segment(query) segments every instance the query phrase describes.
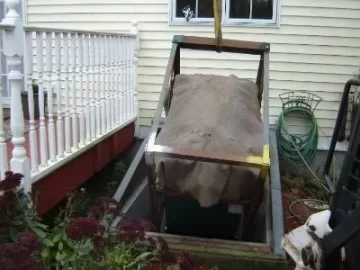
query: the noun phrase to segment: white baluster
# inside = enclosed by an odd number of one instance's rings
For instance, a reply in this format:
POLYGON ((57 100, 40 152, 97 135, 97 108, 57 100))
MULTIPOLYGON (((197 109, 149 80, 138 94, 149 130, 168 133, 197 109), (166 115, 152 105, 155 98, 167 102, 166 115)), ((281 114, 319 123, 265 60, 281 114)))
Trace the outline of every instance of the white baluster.
POLYGON ((118 84, 118 112, 119 124, 122 124, 123 119, 122 114, 122 56, 123 58, 122 53, 121 47, 122 41, 122 36, 119 36, 117 41, 118 59, 118 72, 117 76, 118 84))
POLYGON ((140 113, 138 99, 138 83, 137 74, 138 54, 140 46, 139 38, 138 23, 137 21, 132 21, 132 25, 131 32, 132 34, 136 35, 134 42, 134 47, 133 68, 133 85, 134 83, 133 89, 133 93, 134 105, 133 103, 134 109, 134 114, 137 118, 136 122, 135 123, 135 136, 138 137, 140 136, 140 120, 139 122, 140 117, 140 113))
POLYGON ((127 91, 128 99, 127 97, 128 103, 128 111, 127 109, 128 121, 131 117, 132 103, 132 57, 131 44, 132 38, 128 37, 127 38, 127 83, 128 81, 127 91))
POLYGON ((41 164, 42 168, 47 166, 47 144, 46 127, 45 123, 44 100, 44 85, 43 76, 44 71, 43 66, 44 66, 43 55, 43 32, 36 32, 36 50, 37 64, 38 78, 39 96, 39 100, 40 126, 40 150, 41 164))
POLYGON ((86 136, 86 143, 88 143, 91 141, 91 137, 90 116, 90 87, 89 74, 89 70, 90 44, 90 37, 88 34, 84 35, 84 64, 85 84, 85 88, 84 92, 85 96, 84 107, 85 118, 86 136))
POLYGON ((77 58, 76 51, 77 53, 76 46, 76 41, 77 35, 76 33, 72 33, 70 34, 71 40, 71 58, 72 84, 72 90, 71 88, 72 94, 72 127, 73 149, 74 151, 78 149, 78 125, 77 106, 77 100, 76 73, 76 68, 77 58))
POLYGON ((118 52, 117 74, 117 86, 118 84, 117 91, 117 95, 118 113, 118 123, 119 125, 122 124, 122 107, 121 100, 122 82, 121 77, 122 57, 121 44, 122 36, 118 36, 117 39, 116 48, 118 52))
POLYGON ((135 117, 135 113, 134 98, 135 89, 134 66, 135 48, 135 39, 131 39, 131 48, 130 61, 131 72, 130 70, 131 76, 131 118, 135 117))
POLYGON ((123 124, 126 120, 126 116, 125 114, 126 110, 125 93, 125 47, 125 37, 121 37, 121 39, 119 45, 119 50, 121 54, 120 61, 120 79, 121 83, 120 84, 121 88, 120 93, 120 103, 121 117, 121 121, 123 124))
POLYGON ((126 119, 129 120, 131 115, 131 71, 131 57, 130 59, 131 51, 130 53, 131 48, 130 44, 131 40, 129 37, 126 37, 126 119))
POLYGON ((100 65, 100 73, 102 74, 101 85, 101 135, 104 135, 106 130, 106 81, 107 77, 106 70, 106 64, 105 66, 106 60, 106 39, 105 34, 104 36, 100 36, 101 40, 101 53, 100 58, 101 56, 100 65))
POLYGON ((2 82, 1 77, 3 76, 0 76, 0 177, 1 177, 0 181, 4 179, 5 175, 5 172, 8 171, 8 160, 7 149, 7 145, 5 141, 4 122, 3 112, 2 97, 2 82))
POLYGON ((83 56, 84 58, 84 34, 79 34, 78 37, 78 57, 79 63, 78 61, 79 75, 80 80, 79 85, 79 101, 80 105, 78 106, 79 108, 79 116, 80 136, 80 143, 79 141, 80 146, 84 146, 85 142, 85 128, 84 107, 84 101, 83 97, 84 91, 83 87, 84 73, 83 56))
POLYGON ((90 115, 91 121, 91 140, 97 139, 96 138, 96 121, 95 117, 96 113, 96 95, 95 97, 96 91, 96 70, 95 65, 96 65, 95 61, 96 57, 95 55, 96 53, 96 42, 95 35, 90 35, 90 64, 91 84, 91 111, 90 115))
POLYGON ((110 58, 110 83, 110 129, 113 129, 115 126, 115 98, 114 85, 115 87, 114 80, 114 62, 115 57, 114 44, 114 36, 109 36, 110 58))
POLYGON ((135 93, 134 89, 135 85, 134 80, 134 66, 135 48, 135 38, 130 38, 129 46, 129 50, 130 68, 129 75, 130 75, 129 79, 130 85, 129 90, 130 88, 129 96, 130 94, 130 99, 129 97, 130 103, 130 108, 129 112, 130 114, 129 118, 133 118, 135 116, 134 111, 134 93, 135 93))
POLYGON ((128 115, 129 119, 132 118, 132 111, 133 103, 132 105, 133 93, 133 70, 133 55, 132 48, 133 46, 132 41, 133 41, 132 37, 129 37, 128 40, 128 77, 129 75, 128 80, 129 85, 128 88, 128 98, 129 106, 128 115))
POLYGON ((69 34, 64 32, 63 37, 64 59, 63 67, 65 76, 65 86, 64 84, 65 90, 65 150, 67 153, 71 153, 71 127, 70 108, 70 100, 69 102, 70 96, 70 88, 69 81, 70 77, 69 62, 69 34))
POLYGON ((114 107, 115 120, 115 124, 117 127, 120 123, 119 101, 119 93, 120 89, 119 84, 119 52, 118 48, 119 36, 115 36, 114 39, 114 45, 113 43, 114 51, 114 55, 115 59, 114 60, 114 91, 115 95, 114 99, 114 103, 115 109, 114 107))
MULTIPOLYGON (((134 106, 134 110, 133 115, 139 118, 139 114, 138 97, 138 90, 137 73, 138 55, 138 51, 136 42, 138 42, 135 39, 135 47, 133 61, 133 86, 134 106)), ((135 126, 135 133, 137 137, 139 134, 139 121, 137 118, 135 126)))
POLYGON ((37 140, 35 123, 34 116, 34 98, 32 77, 33 73, 33 32, 26 32, 25 37, 26 42, 25 43, 26 48, 25 55, 25 71, 27 82, 28 102, 29 114, 30 118, 29 125, 30 123, 29 134, 30 154, 31 168, 32 172, 36 172, 38 169, 38 153, 37 140))
POLYGON ((111 97, 111 88, 110 90, 111 84, 111 75, 110 71, 111 53, 110 44, 111 44, 109 35, 108 35, 106 36, 105 37, 105 62, 106 78, 105 82, 106 86, 105 87, 106 91, 105 89, 106 119, 106 131, 109 131, 111 128, 111 101, 110 103, 111 97))
POLYGON ((30 162, 27 156, 26 150, 24 146, 25 141, 24 134, 24 119, 21 98, 21 90, 23 86, 22 81, 23 76, 20 71, 21 69, 21 58, 16 55, 8 58, 7 57, 8 71, 9 69, 8 78, 10 84, 11 98, 11 130, 13 135, 12 139, 12 143, 14 146, 12 153, 12 158, 10 162, 11 170, 14 172, 22 173, 24 176, 23 182, 25 191, 27 192, 31 191, 30 169, 30 162))
POLYGON ((61 33, 57 32, 56 34, 55 32, 55 64, 56 80, 57 84, 56 88, 57 102, 57 119, 56 123, 57 131, 57 143, 58 157, 63 159, 64 155, 64 129, 62 104, 62 100, 61 77, 61 33))
POLYGON ((102 85, 101 81, 102 75, 101 77, 102 67, 102 59, 101 55, 102 51, 101 46, 102 48, 102 41, 101 43, 102 38, 100 35, 96 35, 96 43, 95 41, 96 47, 96 52, 95 56, 96 62, 95 67, 96 65, 96 136, 99 137, 101 136, 101 104, 101 95, 102 85))
POLYGON ((126 39, 125 35, 122 39, 122 47, 121 45, 122 53, 122 57, 123 55, 122 62, 122 110, 123 122, 127 121, 126 110, 127 110, 126 95, 126 82, 127 84, 126 75, 126 39))
POLYGON ((53 113, 53 99, 52 74, 53 65, 52 60, 52 32, 46 32, 46 63, 47 85, 47 94, 48 100, 47 98, 48 112, 48 126, 49 146, 50 160, 53 162, 57 161, 56 160, 56 146, 55 127, 53 113))

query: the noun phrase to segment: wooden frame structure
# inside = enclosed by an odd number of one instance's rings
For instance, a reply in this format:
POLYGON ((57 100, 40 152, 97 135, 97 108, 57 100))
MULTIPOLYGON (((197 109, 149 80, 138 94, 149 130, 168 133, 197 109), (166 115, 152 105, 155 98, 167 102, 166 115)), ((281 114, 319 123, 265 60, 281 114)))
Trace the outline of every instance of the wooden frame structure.
MULTIPOLYGON (((160 155, 165 157, 231 165, 240 165, 260 169, 259 178, 265 181, 268 175, 270 166, 269 147, 269 58, 270 44, 257 42, 232 40, 222 40, 221 52, 225 52, 258 55, 260 58, 256 81, 259 88, 258 100, 263 109, 263 125, 264 133, 263 156, 241 156, 229 153, 224 153, 175 148, 161 145, 156 145, 155 140, 161 128, 160 123, 162 111, 165 109, 166 115, 170 108, 171 103, 174 79, 177 74, 180 74, 180 52, 181 48, 187 49, 217 51, 216 40, 212 38, 185 36, 174 36, 173 40, 173 44, 168 62, 160 98, 146 148, 145 151, 145 157, 148 173, 149 190, 153 213, 153 221, 159 229, 162 217, 162 206, 164 195, 185 197, 189 196, 186 194, 176 193, 167 191, 163 188, 157 187, 156 182, 157 177, 155 173, 155 155, 160 155)), ((237 204, 246 204, 246 202, 235 201, 230 203, 237 204)))

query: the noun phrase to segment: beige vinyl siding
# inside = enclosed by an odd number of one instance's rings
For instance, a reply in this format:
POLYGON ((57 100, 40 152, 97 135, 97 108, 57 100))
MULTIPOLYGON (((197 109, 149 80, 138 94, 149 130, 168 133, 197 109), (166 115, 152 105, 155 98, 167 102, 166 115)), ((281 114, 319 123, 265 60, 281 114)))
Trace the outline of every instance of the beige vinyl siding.
MULTIPOLYGON (((274 122, 281 109, 279 94, 289 91, 311 91, 323 98, 316 111, 316 116, 319 122, 321 135, 330 136, 332 132, 344 84, 360 67, 360 1, 354 0, 282 0, 280 14, 280 28, 268 27, 223 26, 223 34, 224 38, 271 42, 270 67, 270 107, 271 121, 274 122)), ((27 0, 27 23, 32 25, 62 28, 73 28, 124 32, 129 30, 131 20, 139 20, 141 46, 139 56, 139 90, 141 125, 150 125, 159 97, 173 35, 181 34, 213 37, 213 25, 168 25, 168 0, 34 0, 27 0)), ((185 51, 181 56, 182 73, 233 74, 243 78, 255 78, 258 58, 252 56, 185 51)), ((304 124, 300 121, 294 123, 300 127, 304 124)))

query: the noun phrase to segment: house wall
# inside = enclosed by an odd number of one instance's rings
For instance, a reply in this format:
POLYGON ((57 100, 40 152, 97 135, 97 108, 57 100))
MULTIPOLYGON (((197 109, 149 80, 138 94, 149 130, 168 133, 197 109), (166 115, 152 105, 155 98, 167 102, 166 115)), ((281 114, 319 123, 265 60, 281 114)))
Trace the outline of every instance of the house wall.
MULTIPOLYGON (((271 122, 274 122, 281 109, 279 94, 289 91, 307 90, 319 95, 323 100, 315 111, 320 127, 320 136, 331 136, 344 84, 360 68, 360 1, 346 0, 323 0, 319 1, 307 0, 282 0, 280 15, 280 27, 223 26, 223 38, 271 42, 270 67, 270 108, 271 122)), ((173 35, 181 34, 212 37, 214 34, 213 25, 168 25, 169 0, 35 0, 27 0, 27 23, 32 25, 62 28, 73 28, 124 32, 129 30, 129 22, 134 19, 139 21, 141 45, 138 71, 139 75, 139 95, 141 111, 141 124, 146 126, 151 124, 159 96, 173 35)), ((252 56, 243 56, 205 52, 188 52, 182 53, 182 73, 234 74, 244 78, 255 78, 258 59, 252 56)), ((294 124, 300 128, 305 124, 299 121, 294 124)))

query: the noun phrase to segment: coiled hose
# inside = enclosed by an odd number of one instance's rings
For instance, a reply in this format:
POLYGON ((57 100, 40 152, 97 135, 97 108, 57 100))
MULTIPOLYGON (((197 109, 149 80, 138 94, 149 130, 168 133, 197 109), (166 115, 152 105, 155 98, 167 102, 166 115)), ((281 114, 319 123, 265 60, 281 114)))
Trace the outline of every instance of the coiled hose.
POLYGON ((281 158, 290 163, 297 166, 302 165, 306 165, 310 164, 313 160, 315 156, 317 148, 318 140, 318 125, 315 117, 313 113, 310 109, 298 106, 292 106, 284 109, 281 113, 278 118, 277 129, 276 131, 277 135, 277 141, 279 154, 281 158), (309 117, 311 125, 309 131, 304 134, 291 134, 288 129, 285 122, 285 118, 288 114, 293 112, 300 113, 304 115, 309 117))

